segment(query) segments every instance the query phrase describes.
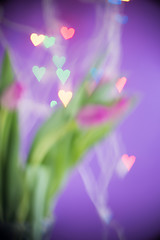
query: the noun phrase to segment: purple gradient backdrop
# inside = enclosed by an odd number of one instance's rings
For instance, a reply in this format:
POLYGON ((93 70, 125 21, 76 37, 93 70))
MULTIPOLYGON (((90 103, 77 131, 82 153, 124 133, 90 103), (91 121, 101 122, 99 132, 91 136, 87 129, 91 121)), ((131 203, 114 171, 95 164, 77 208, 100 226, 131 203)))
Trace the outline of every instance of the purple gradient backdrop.
MULTIPOLYGON (((123 180, 114 175, 109 186, 109 205, 113 211, 115 218, 124 229, 127 240, 148 240, 160 235, 160 146, 159 148, 160 129, 159 125, 160 121, 159 99, 160 83, 160 7, 152 2, 136 0, 126 4, 125 13, 129 18, 128 24, 124 25, 122 39, 122 50, 123 55, 122 62, 122 72, 128 72, 128 81, 125 88, 132 92, 136 91, 141 94, 141 102, 137 108, 124 122, 119 128, 129 156, 133 154, 136 156, 136 162, 131 171, 123 180)), ((56 215, 57 217, 52 239, 57 240, 101 240, 103 233, 103 227, 94 207, 88 197, 80 177, 76 170, 60 198, 56 208, 56 215)), ((17 4, 15 0, 7 5, 5 14, 8 19, 25 24, 30 25, 39 30, 45 30, 43 24, 40 3, 29 1, 26 3, 22 2, 17 4)), ((13 48, 22 53, 25 58, 23 64, 27 64, 30 46, 25 34, 17 35, 12 31, 6 28, 2 28, 5 32, 7 39, 12 39, 11 44, 13 48)), ((85 12, 80 25, 82 30, 88 15, 88 10, 92 16, 92 10, 87 3, 85 12)), ((108 240, 117 239, 116 234, 110 229, 108 240)), ((72 17, 76 16, 73 12, 73 16, 68 20, 72 22, 72 17)), ((84 29, 84 38, 87 30, 84 29)))

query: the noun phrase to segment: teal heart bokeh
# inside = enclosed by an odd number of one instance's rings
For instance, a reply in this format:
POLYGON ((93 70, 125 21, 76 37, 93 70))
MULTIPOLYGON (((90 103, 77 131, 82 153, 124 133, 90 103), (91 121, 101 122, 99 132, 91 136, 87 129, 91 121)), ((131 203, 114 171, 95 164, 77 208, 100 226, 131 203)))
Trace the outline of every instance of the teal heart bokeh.
POLYGON ((57 68, 62 68, 66 60, 67 59, 63 56, 61 57, 57 56, 53 56, 53 58, 52 59, 57 68))
POLYGON ((102 77, 103 76, 103 72, 102 71, 95 68, 92 68, 91 70, 91 74, 94 79, 95 79, 96 83, 98 83, 102 77))
POLYGON ((55 37, 51 37, 45 36, 45 39, 43 41, 44 46, 47 48, 52 47, 54 45, 56 38, 55 37))
POLYGON ((52 108, 58 103, 55 101, 51 101, 50 103, 50 107, 52 108))
POLYGON ((124 15, 116 14, 115 16, 115 20, 120 23, 122 24, 126 24, 128 21, 128 16, 124 15))
POLYGON ((46 70, 46 68, 44 67, 33 66, 32 71, 36 77, 39 82, 40 82, 40 81, 44 75, 46 70))
POLYGON ((58 68, 56 72, 57 75, 60 80, 63 84, 66 82, 70 75, 70 71, 68 70, 64 70, 64 71, 60 68, 58 68))

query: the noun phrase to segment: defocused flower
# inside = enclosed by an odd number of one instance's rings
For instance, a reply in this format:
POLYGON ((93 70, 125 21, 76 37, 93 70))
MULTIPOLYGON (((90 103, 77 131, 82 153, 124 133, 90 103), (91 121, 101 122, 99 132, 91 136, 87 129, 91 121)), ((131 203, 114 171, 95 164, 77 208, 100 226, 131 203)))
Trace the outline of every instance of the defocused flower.
POLYGON ((77 120, 79 124, 85 126, 89 126, 98 125, 106 122, 107 121, 112 119, 113 118, 117 118, 123 113, 124 113, 129 106, 130 102, 130 100, 126 98, 122 98, 118 102, 111 106, 97 105, 88 105, 81 109, 78 115, 77 116, 77 120))
POLYGON ((24 92, 24 87, 20 82, 16 82, 16 81, 6 89, 2 95, 1 99, 0 101, 3 106, 12 110, 16 108, 17 108, 18 103, 21 97, 24 92))

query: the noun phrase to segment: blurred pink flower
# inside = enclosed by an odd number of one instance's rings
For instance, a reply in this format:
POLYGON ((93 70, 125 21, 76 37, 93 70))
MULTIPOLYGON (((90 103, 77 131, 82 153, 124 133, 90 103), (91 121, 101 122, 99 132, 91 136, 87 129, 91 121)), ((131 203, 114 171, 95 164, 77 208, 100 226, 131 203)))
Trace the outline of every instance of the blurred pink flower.
POLYGON ((0 101, 3 106, 10 109, 11 110, 15 109, 16 107, 17 109, 18 103, 19 101, 22 96, 22 95, 24 92, 24 87, 20 82, 16 82, 16 81, 8 87, 4 92, 0 101))
POLYGON ((77 120, 80 125, 86 126, 90 126, 102 124, 109 120, 117 118, 128 109, 130 102, 130 100, 126 98, 123 98, 113 105, 109 107, 110 106, 98 105, 88 105, 81 109, 78 115, 77 116, 77 120))

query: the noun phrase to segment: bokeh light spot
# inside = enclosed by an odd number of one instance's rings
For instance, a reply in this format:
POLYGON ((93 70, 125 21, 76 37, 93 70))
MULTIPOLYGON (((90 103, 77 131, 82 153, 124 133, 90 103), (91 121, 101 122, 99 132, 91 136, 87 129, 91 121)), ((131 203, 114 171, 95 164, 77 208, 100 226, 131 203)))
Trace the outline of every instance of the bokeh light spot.
POLYGON ((70 91, 65 92, 64 90, 59 90, 58 95, 61 101, 66 108, 67 106, 70 101, 72 97, 72 92, 70 91))
POLYGON ((121 92, 123 89, 127 81, 127 78, 125 77, 123 77, 119 79, 116 84, 116 87, 119 93, 121 93, 121 92))
POLYGON ((58 68, 56 72, 57 75, 60 80, 64 85, 65 83, 69 77, 70 75, 70 71, 68 70, 64 70, 63 72, 63 69, 59 68, 58 68))
POLYGON ((34 46, 37 46, 43 42, 45 38, 45 36, 41 34, 39 35, 35 34, 37 33, 32 33, 30 37, 30 39, 34 46))
POLYGON ((48 48, 52 47, 55 43, 56 38, 55 37, 51 37, 45 36, 45 38, 43 42, 44 46, 47 48, 48 48))
POLYGON ((127 154, 124 154, 121 159, 123 163, 128 170, 129 172, 132 167, 136 159, 136 157, 132 155, 132 156, 129 157, 127 154))
POLYGON ((53 62, 57 68, 62 68, 66 60, 67 59, 63 56, 61 57, 57 56, 53 56, 53 59, 52 57, 53 62))
POLYGON ((58 103, 55 101, 51 101, 50 103, 50 107, 52 108, 58 103))
POLYGON ((33 66, 32 71, 36 77, 38 81, 40 81, 44 75, 46 71, 46 68, 44 67, 33 66))
POLYGON ((66 27, 62 27, 60 31, 62 35, 64 38, 64 39, 68 40, 66 39, 69 39, 73 37, 75 33, 75 29, 73 28, 69 28, 69 29, 66 27))

